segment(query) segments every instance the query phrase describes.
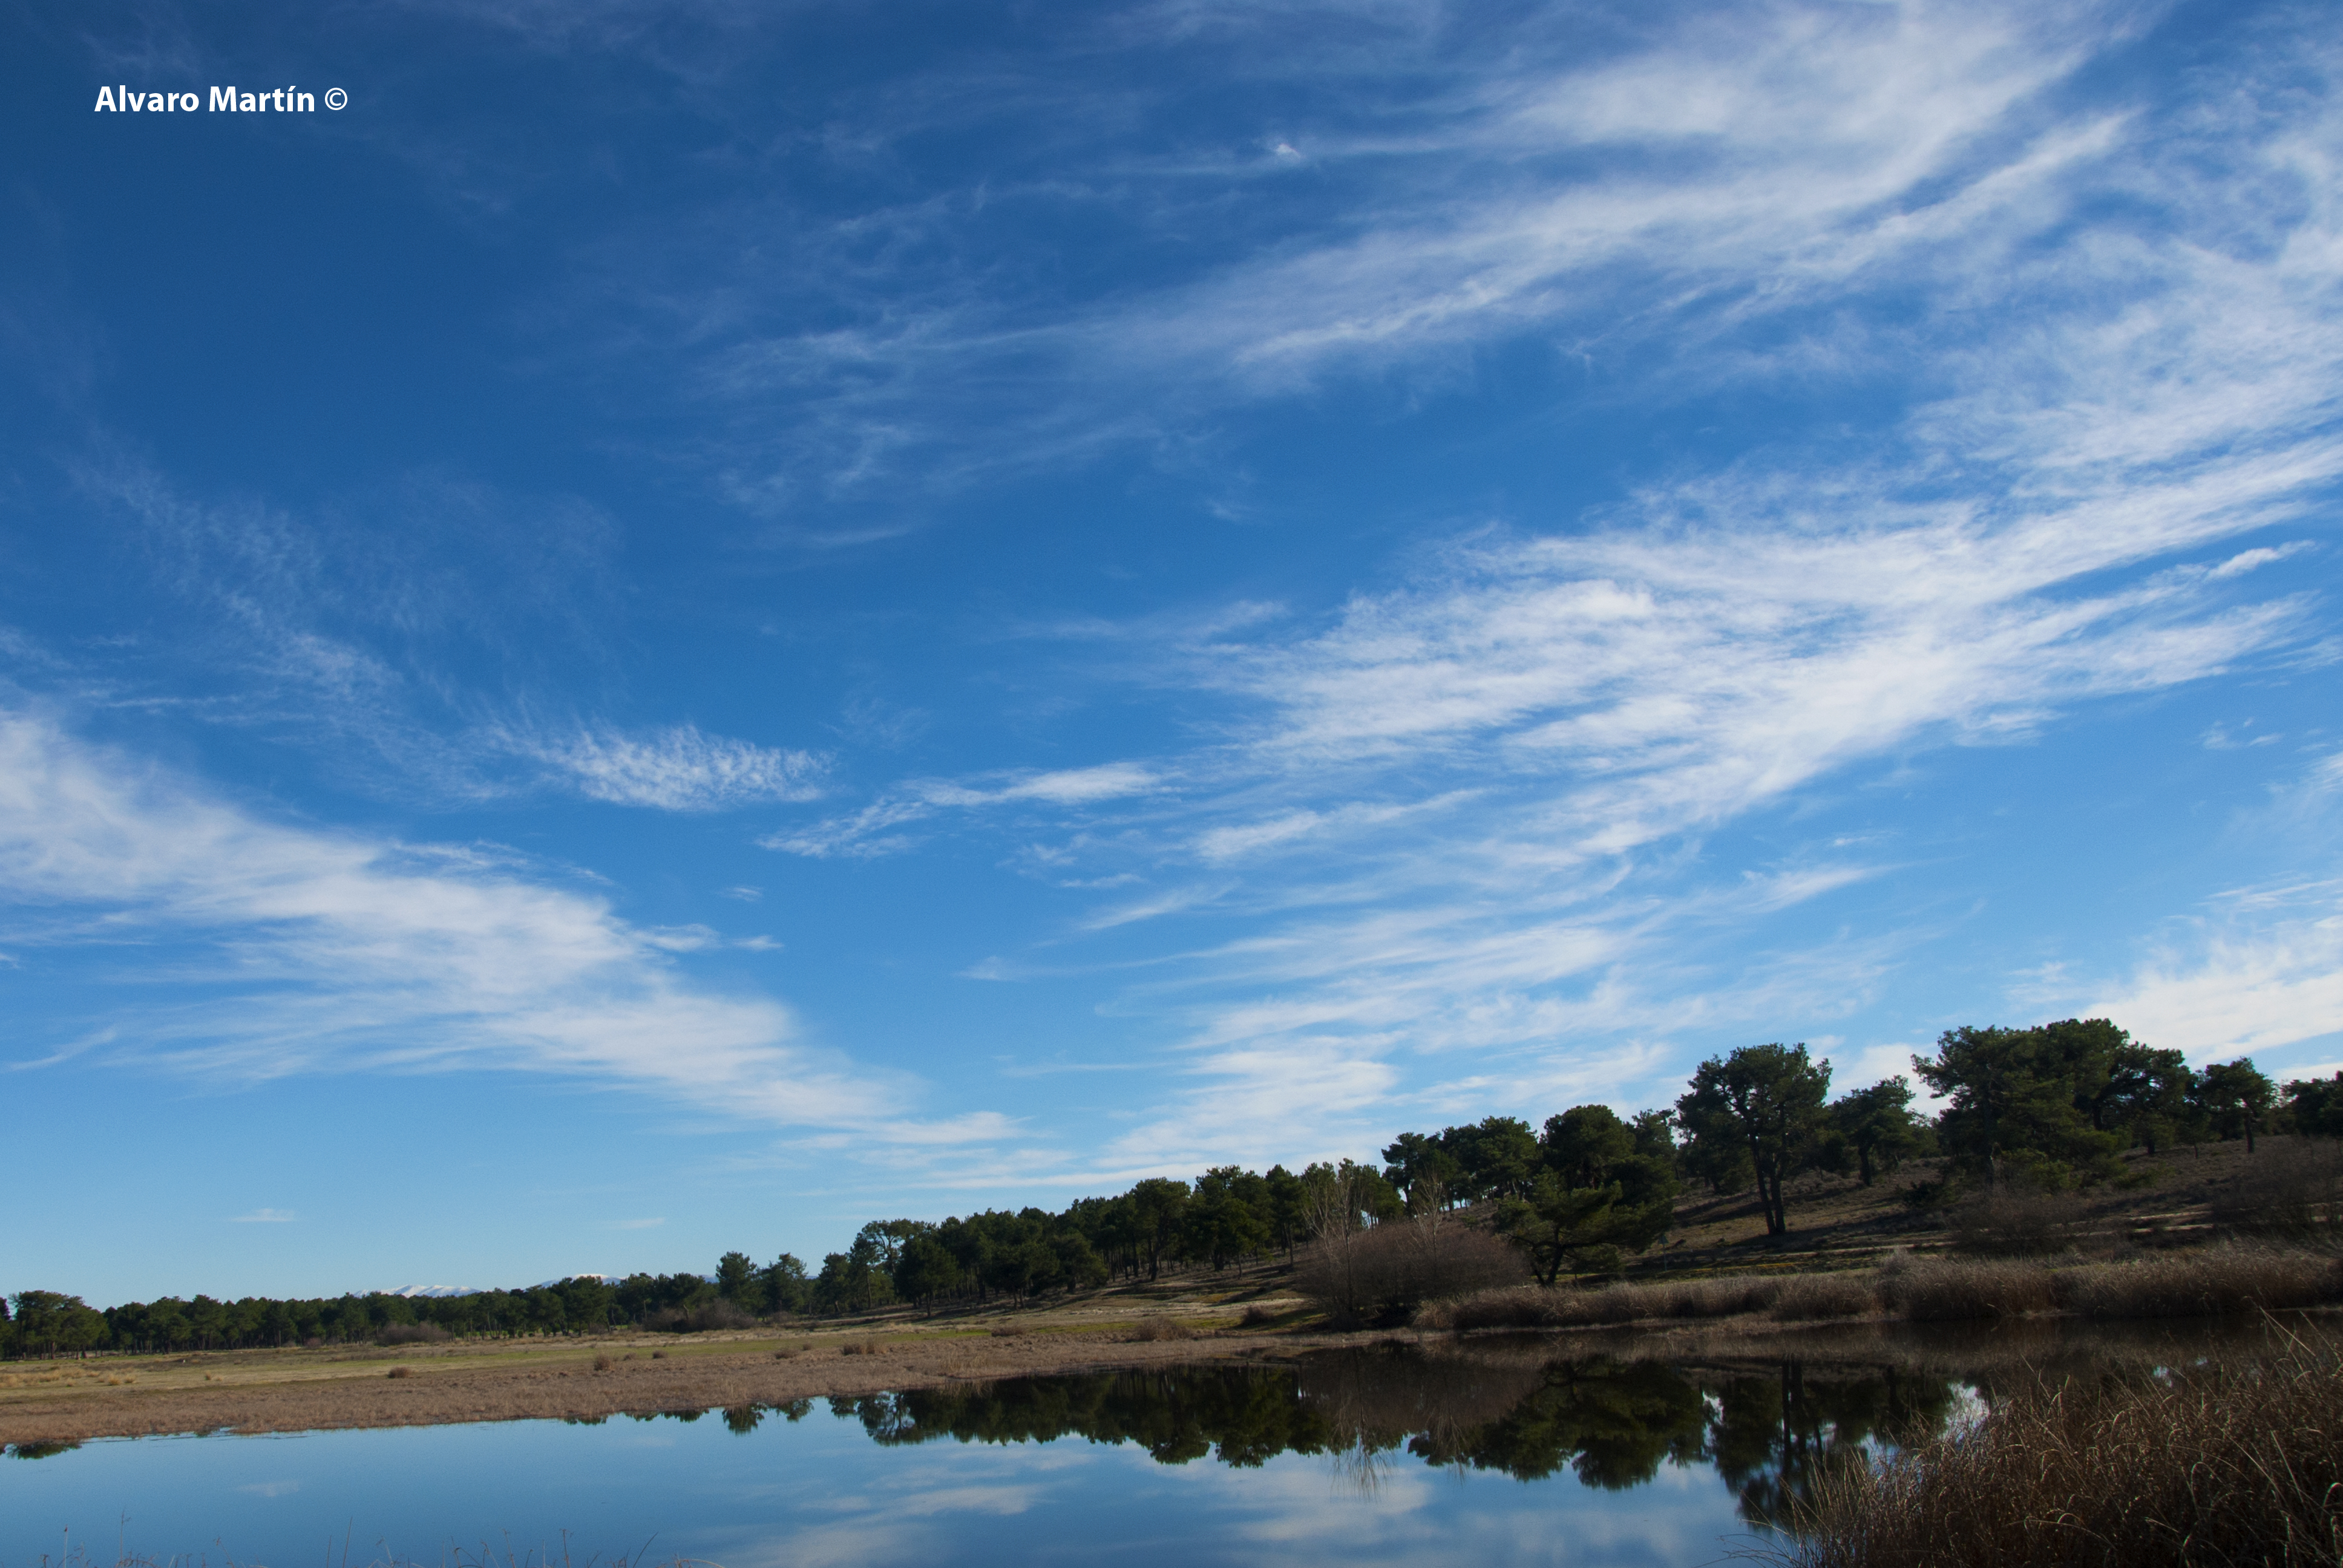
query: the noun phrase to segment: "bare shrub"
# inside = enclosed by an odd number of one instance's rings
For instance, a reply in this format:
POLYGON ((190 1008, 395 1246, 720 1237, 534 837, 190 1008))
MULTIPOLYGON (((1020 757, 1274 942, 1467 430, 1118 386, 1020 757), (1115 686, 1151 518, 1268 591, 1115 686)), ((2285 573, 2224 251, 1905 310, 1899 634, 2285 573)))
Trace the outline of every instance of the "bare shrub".
POLYGON ((2135 1565, 2261 1563, 2297 1568, 2336 1563, 2343 1516, 2343 1374, 2333 1349, 2314 1352, 2298 1345, 2269 1362, 2234 1353, 2155 1377, 2087 1383, 2040 1382, 1970 1424, 1873 1464, 1858 1462, 1823 1472, 1795 1520, 1801 1536, 1781 1554, 1810 1568, 1965 1568, 2035 1563, 2135 1565))
POLYGON ((782 1346, 774 1351, 773 1359, 779 1361, 786 1361, 798 1358, 802 1352, 800 1346, 782 1346))
POLYGON ((1015 1322, 1001 1322, 992 1326, 990 1332, 992 1337, 1022 1337, 1030 1332, 1027 1325, 1015 1322))
POLYGON ((859 1342, 850 1342, 840 1346, 840 1354, 844 1356, 874 1356, 881 1354, 884 1348, 880 1342, 875 1340, 866 1340, 859 1342))
POLYGON ((1240 1318, 1240 1327, 1257 1328, 1271 1325, 1276 1322, 1276 1315, 1258 1302, 1247 1305, 1240 1318))
POLYGON ((2051 1271, 2040 1263, 2014 1260, 1896 1258, 1878 1271, 1879 1301, 1893 1313, 1915 1322, 1941 1322, 2007 1317, 2057 1310, 2058 1302, 2051 1271))
POLYGON ((614 1358, 605 1352, 595 1355, 592 1364, 596 1372, 607 1372, 612 1370, 617 1363, 614 1358))
POLYGON ((649 1314, 644 1321, 644 1327, 656 1332, 680 1333, 739 1329, 753 1326, 756 1320, 731 1302, 719 1299, 691 1309, 665 1308, 649 1314))
POLYGON ((2081 1204, 2070 1194, 2045 1191, 2015 1183, 2005 1183, 1970 1198, 1953 1210, 1948 1221, 1959 1251, 1987 1256, 2046 1256, 2070 1248, 2081 1219, 2081 1204))
POLYGON ((650 1359, 655 1360, 667 1359, 668 1353, 665 1350, 656 1350, 650 1352, 650 1359))
POLYGON ((388 1370, 385 1376, 391 1379, 407 1379, 413 1376, 412 1369, 405 1366, 397 1366, 388 1370))
POLYGON ((1435 1212, 1322 1237, 1301 1256, 1296 1287, 1338 1323, 1404 1322, 1421 1303, 1519 1283, 1527 1272, 1519 1250, 1486 1231, 1435 1212))
POLYGON ((376 1334, 376 1343, 385 1346, 444 1342, 455 1337, 448 1331, 433 1323, 405 1323, 386 1325, 376 1334))
POLYGON ((2243 1231, 2304 1238, 2327 1232, 2343 1215, 2343 1141, 2290 1137, 2265 1140, 2235 1177, 2215 1191, 2209 1204, 2215 1223, 2243 1231))
POLYGON ((1166 1316, 1146 1319, 1135 1326, 1128 1338, 1141 1342, 1154 1342, 1194 1339, 1197 1335, 1193 1329, 1166 1316))

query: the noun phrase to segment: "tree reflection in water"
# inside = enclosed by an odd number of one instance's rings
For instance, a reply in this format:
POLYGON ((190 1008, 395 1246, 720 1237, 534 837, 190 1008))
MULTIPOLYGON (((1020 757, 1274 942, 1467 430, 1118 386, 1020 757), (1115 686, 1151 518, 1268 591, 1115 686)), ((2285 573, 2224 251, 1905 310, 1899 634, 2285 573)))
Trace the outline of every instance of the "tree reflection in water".
MULTIPOLYGON (((1618 1491, 1651 1483, 1664 1464, 1712 1467, 1736 1493, 1744 1518, 1771 1527, 1828 1467, 1942 1428, 1967 1402, 1966 1382, 1890 1364, 1811 1366, 1797 1360, 1722 1368, 1607 1357, 1554 1358, 1548 1352, 1392 1347, 1319 1355, 1288 1368, 1202 1366, 999 1382, 828 1401, 834 1415, 859 1421, 875 1442, 897 1446, 940 1441, 1010 1444, 1071 1438, 1143 1448, 1158 1463, 1182 1464, 1209 1457, 1230 1466, 1254 1467, 1282 1452, 1326 1455, 1353 1483, 1372 1490, 1388 1464, 1413 1460, 1539 1480, 1567 1470, 1586 1485, 1618 1491)), ((752 1431, 762 1412, 746 1406, 723 1412, 733 1432, 752 1431)), ((795 1422, 809 1408, 801 1402, 773 1411, 795 1422)))

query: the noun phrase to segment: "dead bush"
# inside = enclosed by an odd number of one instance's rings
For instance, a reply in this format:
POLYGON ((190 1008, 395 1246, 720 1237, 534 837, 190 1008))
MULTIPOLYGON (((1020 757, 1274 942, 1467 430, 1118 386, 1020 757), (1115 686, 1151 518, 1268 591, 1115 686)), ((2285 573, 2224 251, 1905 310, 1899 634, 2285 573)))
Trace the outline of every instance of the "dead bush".
POLYGON ((391 1379, 407 1379, 413 1376, 412 1369, 405 1366, 397 1366, 388 1370, 385 1376, 391 1379))
POLYGON ((2343 1213, 2343 1141, 2284 1136, 2267 1140, 2245 1161, 2237 1175, 2213 1192, 2210 1215, 2217 1224, 2233 1229, 2272 1235, 2305 1238, 2328 1233, 2343 1213))
POLYGON ((989 1332, 992 1337, 1022 1337, 1030 1332, 1026 1324, 1013 1322, 1003 1322, 993 1325, 989 1332))
POLYGON ((433 1323, 404 1323, 386 1325, 376 1334, 376 1343, 385 1346, 444 1342, 455 1337, 448 1331, 433 1323))
POLYGON ((2082 1214, 2081 1203, 2070 1194, 2043 1191, 2007 1181, 1956 1206, 1948 1220, 1958 1251, 1985 1256, 2015 1257, 2044 1256, 2066 1251, 2072 1245, 2082 1214))
POLYGON ((1152 1342, 1194 1339, 1196 1331, 1169 1317, 1148 1318, 1137 1325, 1129 1336, 1131 1341, 1152 1342))
POLYGON ((1257 1328, 1271 1325, 1276 1322, 1276 1315, 1260 1303, 1252 1303, 1245 1308, 1240 1318, 1240 1327, 1257 1328))
POLYGON ((801 1348, 797 1346, 784 1346, 774 1350, 773 1358, 778 1361, 786 1361, 798 1358, 801 1353, 801 1348))
POLYGON ((617 1364, 615 1358, 605 1352, 597 1354, 592 1361, 593 1369, 598 1372, 608 1372, 617 1364))
POLYGON ((883 1348, 880 1342, 872 1339, 860 1342, 850 1342, 840 1346, 840 1354, 844 1356, 875 1356, 882 1353, 883 1348))
POLYGON ((644 1321, 644 1327, 655 1332, 680 1333, 740 1329, 753 1326, 756 1320, 730 1301, 719 1300, 689 1309, 665 1308, 649 1314, 644 1321))
POLYGON ((1338 1231, 1314 1242, 1299 1260, 1297 1288, 1339 1324, 1405 1322, 1421 1304, 1519 1283, 1527 1272, 1519 1250, 1486 1231, 1436 1212, 1355 1231, 1338 1231))

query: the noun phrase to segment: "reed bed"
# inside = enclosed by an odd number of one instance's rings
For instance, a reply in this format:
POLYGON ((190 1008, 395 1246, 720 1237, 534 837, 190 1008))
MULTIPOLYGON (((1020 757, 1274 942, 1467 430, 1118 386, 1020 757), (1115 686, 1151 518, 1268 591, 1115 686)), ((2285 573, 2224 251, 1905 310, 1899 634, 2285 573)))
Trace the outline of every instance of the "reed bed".
POLYGON ((2343 1261, 2323 1252, 2254 1244, 2235 1244, 2187 1252, 2161 1253, 2122 1261, 2064 1265, 2019 1259, 1895 1259, 1874 1271, 1795 1275, 1738 1275, 1644 1284, 1614 1282, 1594 1289, 1515 1286, 1426 1304, 1415 1318, 1417 1327, 1436 1330, 1583 1327, 1756 1315, 1785 1322, 1887 1316, 1911 1322, 1954 1322, 2057 1313, 2103 1320, 2207 1316, 2257 1310, 2285 1311, 2343 1302, 2343 1261))
POLYGON ((2343 1364, 2331 1348, 2315 1351, 2295 1342, 2274 1358, 2229 1353, 2149 1378, 2038 1381, 1966 1426, 1874 1463, 1856 1463, 1823 1475, 1793 1518, 1797 1533, 1769 1554, 1802 1568, 2218 1568, 2252 1563, 2297 1568, 2343 1562, 2343 1364))

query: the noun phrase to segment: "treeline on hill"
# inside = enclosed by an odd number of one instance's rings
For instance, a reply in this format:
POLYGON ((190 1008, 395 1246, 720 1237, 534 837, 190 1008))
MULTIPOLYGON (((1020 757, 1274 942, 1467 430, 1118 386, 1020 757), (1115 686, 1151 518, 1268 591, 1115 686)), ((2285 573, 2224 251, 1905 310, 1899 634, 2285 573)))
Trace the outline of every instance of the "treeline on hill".
POLYGON ((2247 1059, 2192 1070, 2179 1051, 2151 1049, 2105 1019, 1946 1031, 1915 1071, 1946 1104, 1933 1120, 1915 1113, 1907 1082, 1896 1077, 1830 1099, 1830 1067, 1799 1045, 1754 1045, 1701 1063, 1675 1104, 1623 1119, 1604 1105, 1574 1106, 1534 1128, 1511 1116, 1396 1138, 1375 1164, 1345 1161, 1258 1173, 1231 1164, 1194 1179, 1148 1178, 1120 1195, 1081 1199, 1057 1213, 1032 1207, 929 1221, 873 1221, 813 1272, 789 1252, 760 1267, 745 1252, 726 1252, 713 1274, 636 1275, 434 1299, 377 1294, 313 1300, 172 1298, 95 1311, 73 1295, 26 1290, 0 1305, 0 1354, 44 1356, 433 1338, 726 1328, 779 1316, 854 1314, 893 1303, 981 1305, 1242 1261, 1308 1247, 1342 1270, 1363 1267, 1364 1240, 1443 1235, 1444 1268, 1495 1266, 1458 1261, 1459 1237, 1509 1242, 1508 1263, 1551 1285, 1565 1274, 1608 1273, 1665 1237, 1678 1194, 1688 1181, 1720 1195, 1754 1189, 1772 1235, 1788 1231, 1787 1182, 1810 1169, 1849 1174, 1867 1185, 1914 1158, 1944 1156, 1945 1179, 1911 1189, 1919 1202, 2002 1182, 2050 1191, 2124 1179, 2123 1151, 2281 1133, 2343 1139, 2343 1076, 2276 1085, 2247 1059))

